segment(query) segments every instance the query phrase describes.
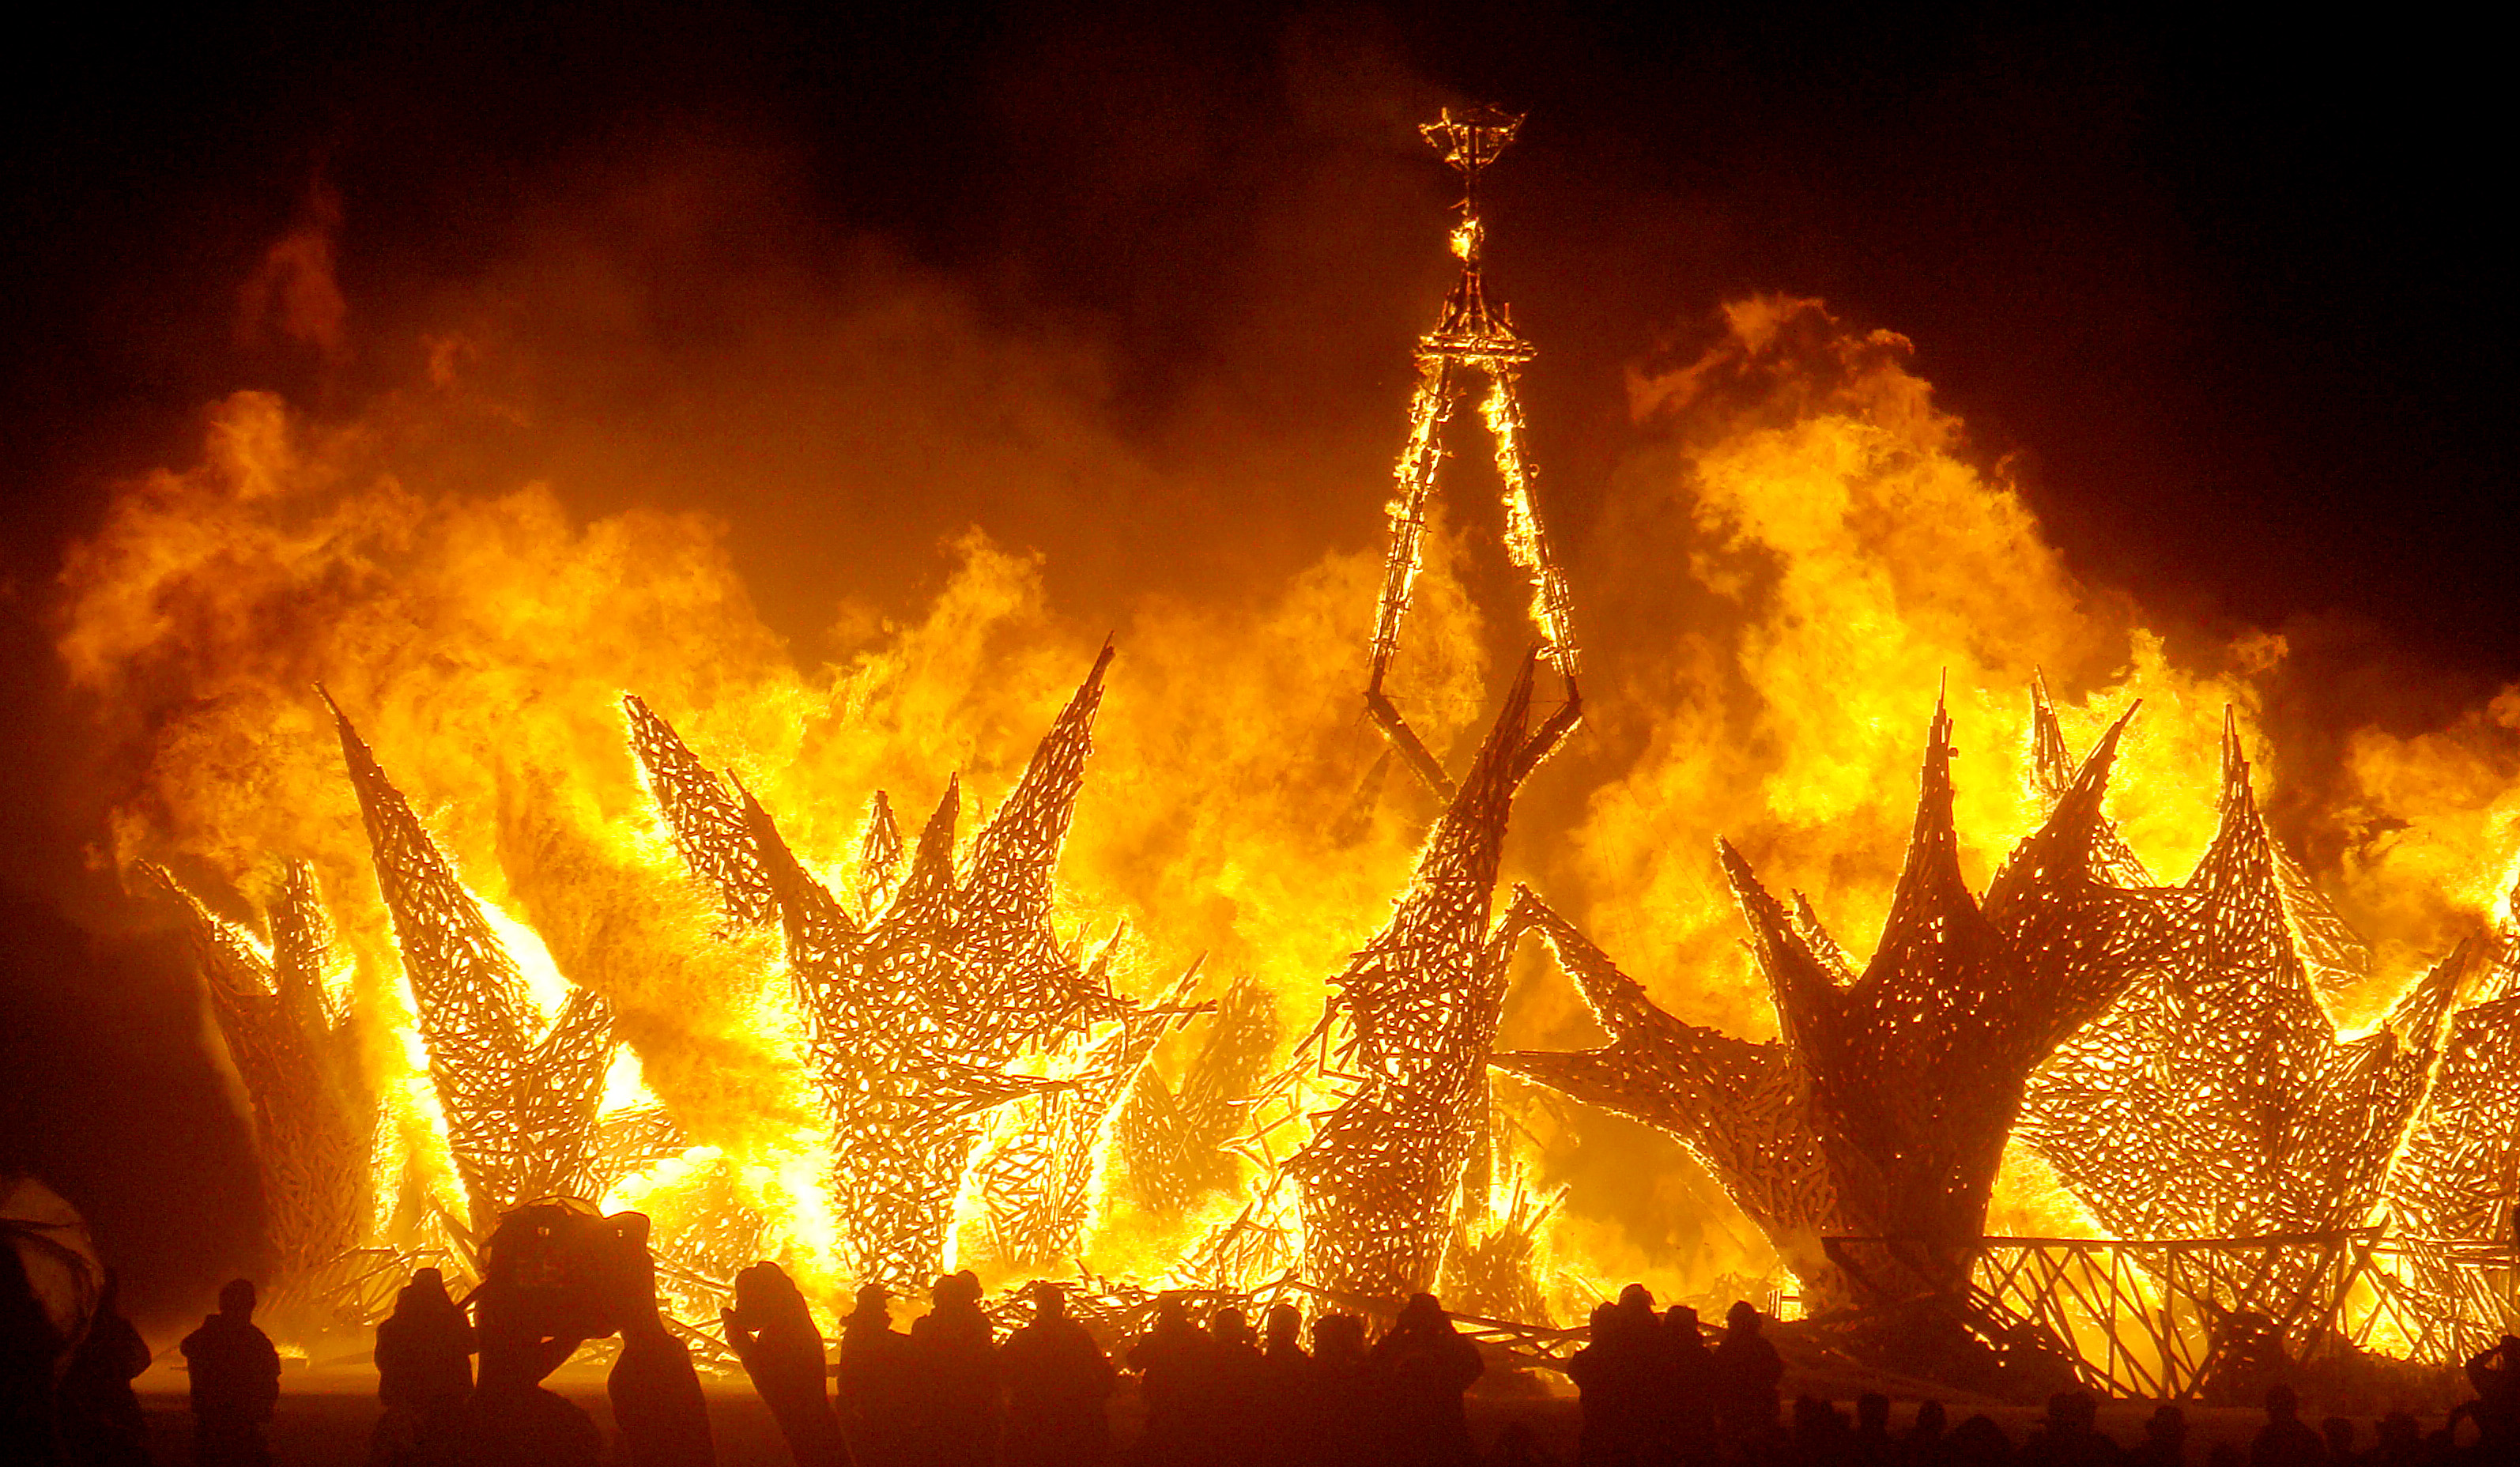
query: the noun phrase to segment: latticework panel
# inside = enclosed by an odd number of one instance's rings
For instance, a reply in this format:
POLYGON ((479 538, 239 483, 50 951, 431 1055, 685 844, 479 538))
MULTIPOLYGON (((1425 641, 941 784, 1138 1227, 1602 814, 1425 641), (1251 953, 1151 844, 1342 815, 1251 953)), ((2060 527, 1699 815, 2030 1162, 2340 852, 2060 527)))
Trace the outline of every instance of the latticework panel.
MULTIPOLYGON (((2362 1224, 2378 1199, 2384 1172, 2426 1087, 2444 1016, 2459 986, 2459 962, 2444 962, 2408 990, 2381 1030, 2346 1043, 2318 1000, 2288 911, 2308 910, 2308 899, 2293 893, 2257 807, 2235 734, 2227 729, 2220 821, 2214 840, 2185 885, 2144 893, 2164 932, 2136 980, 2100 1019, 2067 1041, 2032 1082, 2020 1131, 2108 1229, 2122 1236, 2168 1238, 2330 1231, 2362 1224)), ((2332 934, 2320 941, 2331 955, 2343 946, 2332 934)))
MULTIPOLYGON (((2209 1393, 2267 1339, 2288 1335, 2332 1350, 2344 1338, 2330 1328, 2370 1269, 2374 1229, 2189 1240, 2114 1240, 1993 1237, 1978 1240, 1966 1285, 1978 1317, 2005 1335, 2031 1331, 2066 1348, 2085 1386, 2102 1395, 2152 1400, 2189 1400, 2209 1393)), ((1924 1249, 1917 1239, 1831 1238, 1826 1246, 1851 1268, 1924 1249)))
POLYGON ((1564 1193, 1545 1198, 1530 1194, 1525 1177, 1516 1176, 1510 1200, 1491 1215, 1473 1221, 1465 1216, 1457 1221, 1457 1233, 1442 1266, 1441 1296, 1452 1311, 1544 1324, 1550 1319, 1536 1274, 1541 1234, 1564 1193))
MULTIPOLYGON (((1021 1056, 1082 1044, 1099 1022, 1129 1035, 1150 1012, 1113 994, 1104 973, 1058 940, 1051 919, 1054 874, 1081 783, 1110 651, 1107 645, 972 847, 968 871, 957 871, 955 835, 961 801, 959 779, 950 783, 902 868, 902 842, 887 800, 877 799, 860 840, 855 893, 872 914, 863 920, 798 862, 758 801, 743 799, 744 843, 780 916, 817 1087, 833 1133, 832 1198, 854 1276, 902 1288, 922 1284, 941 1267, 950 1222, 991 1109, 1026 1097, 1043 1097, 1042 1118, 1058 1135, 1094 1139, 1145 1052, 1107 1055, 1112 1074, 1025 1075, 1010 1069, 1021 1056)), ((1008 1157, 999 1188, 1011 1228, 1028 1247, 1045 1248, 1080 1215, 1091 1158, 1040 1156, 1029 1146, 1008 1157)), ((704 795, 724 786, 651 714, 651 769, 679 769, 700 796, 663 807, 698 875, 714 881, 727 863, 707 856, 724 838, 704 795)))
POLYGON ((595 1160, 597 1114, 614 1045, 609 1007, 592 992, 576 990, 546 1025, 514 960, 456 873, 350 725, 336 709, 339 737, 414 999, 432 1084, 447 1123, 450 1149, 467 1192, 473 1228, 487 1227, 505 1210, 542 1197, 597 1195, 589 1165, 595 1160))
POLYGON ((312 1287, 325 1268, 362 1243, 372 1183, 374 1098, 362 1084, 350 1018, 334 1012, 321 982, 328 928, 309 874, 302 862, 288 865, 281 900, 269 915, 273 941, 268 959, 239 931, 211 913, 159 866, 140 867, 183 916, 186 939, 205 980, 211 1008, 251 1108, 257 1169, 280 1297, 292 1297, 312 1287))
POLYGON ((1280 1031, 1274 999, 1249 972, 1238 975, 1218 1000, 1176 1092, 1150 1067, 1143 1070, 1121 1112, 1118 1141, 1129 1186, 1143 1205, 1178 1212, 1209 1193, 1235 1184, 1240 1172, 1226 1142, 1243 1124, 1245 1106, 1277 1046, 1280 1031))
POLYGON ((1498 1066, 1667 1130, 1700 1157, 1804 1281, 1807 1305, 1956 1288, 1983 1217, 2026 1075, 2057 1041, 2113 1000, 2154 939, 2127 893, 2101 878, 2100 806, 2117 732, 2066 781, 2055 813, 2005 861, 1982 909, 1960 878, 1952 811, 1950 720, 1939 706, 1928 734, 1916 820, 1881 944, 1858 976, 1803 902, 1791 912, 1768 893, 1729 844, 1718 851, 1753 933, 1752 951, 1778 1005, 1781 1040, 1756 1045, 1672 1019, 1566 922, 1525 898, 1523 922, 1548 937, 1613 1042, 1588 1053, 1500 1055, 1498 1066), (1928 1242, 1859 1283, 1821 1249, 1828 1233, 1900 1236, 1928 1242))
POLYGON ((2520 938, 2508 929, 2463 944, 2449 961, 2459 965, 2474 1000, 2452 1020, 2431 1089, 2385 1182, 2386 1213, 2394 1231, 2411 1239, 2443 1241, 2391 1256, 2382 1262, 2438 1315, 2473 1321, 2463 1336, 2498 1336, 2514 1308, 2507 1267, 2499 1276, 2506 1288, 2498 1304, 2476 1280, 2488 1276, 2468 1260, 2481 1249, 2510 1264, 2520 1233, 2520 938))
MULTIPOLYGON (((979 1195, 992 1247, 1002 1263, 1028 1267, 1071 1256, 1079 1245, 1112 1112, 1165 1034, 1197 1009, 1170 1000, 1162 1005, 1128 1009, 1091 1044, 1082 1036, 1070 1041, 1051 1069, 1069 1082, 1063 1088, 1026 1098, 1008 1108, 1006 1134, 978 1165, 979 1195)), ((1096 969, 1107 963, 1107 947, 1096 969)), ((1186 995, 1177 987, 1175 1001, 1186 995)))
POLYGON ((1509 932, 1489 932, 1489 916, 1508 816, 1532 748, 1525 727, 1536 658, 1526 662, 1470 771, 1420 856, 1415 877, 1389 923, 1335 979, 1329 1016, 1344 1034, 1328 1060, 1340 1096, 1284 1167, 1299 1190, 1306 1276, 1324 1287, 1370 1295, 1404 1295, 1429 1287, 1451 1235, 1460 1181, 1487 1110, 1486 1064, 1498 1021, 1511 941, 1509 932))
POLYGON ((776 900, 747 826, 742 806, 718 774, 706 768, 664 721, 637 696, 625 695, 623 701, 635 751, 649 787, 687 865, 713 889, 729 917, 741 922, 763 925, 778 918, 776 900))

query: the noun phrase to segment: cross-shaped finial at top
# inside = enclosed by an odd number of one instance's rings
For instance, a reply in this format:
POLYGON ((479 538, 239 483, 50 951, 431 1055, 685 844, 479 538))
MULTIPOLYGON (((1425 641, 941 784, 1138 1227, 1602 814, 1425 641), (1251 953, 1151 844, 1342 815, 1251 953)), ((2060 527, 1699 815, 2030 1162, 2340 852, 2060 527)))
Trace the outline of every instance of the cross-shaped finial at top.
POLYGON ((1463 174, 1465 186, 1474 190, 1478 173, 1496 158, 1514 138, 1524 117, 1480 104, 1457 112, 1449 108, 1442 111, 1437 121, 1420 125, 1421 134, 1443 154, 1446 161, 1463 174))

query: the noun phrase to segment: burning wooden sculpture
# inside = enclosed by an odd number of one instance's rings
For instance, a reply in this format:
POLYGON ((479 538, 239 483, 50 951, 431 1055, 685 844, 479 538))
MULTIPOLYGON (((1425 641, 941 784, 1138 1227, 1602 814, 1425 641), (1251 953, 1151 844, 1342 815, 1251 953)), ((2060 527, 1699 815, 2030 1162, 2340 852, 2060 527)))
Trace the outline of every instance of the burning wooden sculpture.
POLYGON ((1526 662, 1473 765, 1419 858, 1415 878, 1386 927, 1332 981, 1336 989, 1318 1031, 1334 1102, 1282 1167, 1299 1191, 1304 1273, 1316 1285, 1372 1296, 1404 1295, 1430 1287, 1452 1236, 1462 1174, 1489 1122, 1485 1067, 1497 1026, 1511 947, 1509 931, 1488 927, 1500 856, 1514 792, 1556 738, 1550 729, 1528 735, 1526 722, 1538 654, 1526 662))
POLYGON ((2030 1071, 2065 1037, 2115 999, 2159 939, 2141 897, 2103 881, 2098 865, 2101 797, 2124 719, 2082 766, 2049 819, 2005 861, 1981 907, 1961 880, 1953 819, 1950 720, 1938 705, 1928 738, 1915 824, 1879 949, 1859 976, 1802 904, 1789 915, 1728 844, 1718 851, 1752 930, 1754 952, 1778 1008, 1782 1039, 1756 1045, 1671 1018, 1597 948, 1527 893, 1518 893, 1511 925, 1534 927, 1550 940, 1614 1042, 1586 1053, 1500 1053, 1495 1066, 1666 1130, 1693 1149, 1778 1249, 1816 1306, 1953 1292, 1982 1226, 1998 1165, 2030 1071), (1832 1255, 1822 1243, 1829 1236, 1891 1240, 1832 1255))
POLYGON ((161 867, 145 864, 141 869, 181 911, 189 945, 206 981, 212 1011, 248 1100, 268 1234, 275 1253, 276 1300, 283 1309, 325 1268, 363 1243, 372 1183, 373 1131, 378 1105, 360 1076, 352 1018, 333 1004, 322 982, 328 924, 305 864, 289 862, 280 900, 270 912, 271 944, 268 959, 239 930, 212 914, 161 867))
POLYGON ((605 1081, 616 1049, 610 1007, 592 991, 574 989, 559 1013, 545 1023, 513 956, 367 746, 336 706, 338 731, 417 1008, 432 1085, 446 1119, 450 1149, 466 1191, 472 1231, 478 1235, 506 1210, 550 1196, 599 1198, 620 1175, 684 1146, 670 1120, 651 1106, 598 1124, 605 1081))
MULTIPOLYGON (((2219 828, 2183 886, 2142 890, 2169 937, 2103 1016, 2063 1045, 2031 1083, 2020 1132, 2113 1234, 2136 1239, 2244 1239, 2254 1235, 2330 1231, 2364 1224, 2379 1199, 2384 1174, 2427 1085, 2442 1026, 2468 959, 2455 954, 2408 990, 2381 1030, 2345 1042, 2317 996, 2292 910, 2318 901, 2305 879, 2290 882, 2251 792, 2248 764, 2227 720, 2219 828)), ((2299 1332, 2334 1304, 2305 1292, 2321 1266, 2312 1250, 2231 1270, 2256 1282, 2247 1295, 2219 1302, 2299 1332)), ((2043 702, 2043 743, 2055 735, 2043 702)))
POLYGON ((957 872, 954 846, 960 783, 952 781, 895 885, 899 839, 880 796, 862 843, 859 883, 864 921, 800 865, 757 801, 736 798, 643 703, 629 701, 634 739, 657 799, 693 870, 715 885, 732 919, 778 913, 821 1095, 834 1134, 833 1194, 851 1272, 900 1288, 922 1285, 941 1267, 954 1208, 992 1109, 1027 1097, 1068 1096, 1037 1113, 1043 1131, 1008 1151, 1000 1175, 1001 1244, 1030 1259, 1071 1248, 1086 1211, 1090 1165, 1035 1165, 1048 1138, 1095 1134, 1176 1009, 1148 1009, 1113 994, 1102 959, 1089 965, 1058 940, 1050 921, 1053 875, 1081 783, 1110 650, 1106 647, 957 872), (1009 1068, 1027 1051, 1068 1055, 1068 1074, 1021 1074, 1009 1068), (1018 1200, 1003 1189, 1020 1178, 1041 1189, 1018 1200), (1108 1023, 1116 1033, 1089 1041, 1095 1025, 1108 1023))

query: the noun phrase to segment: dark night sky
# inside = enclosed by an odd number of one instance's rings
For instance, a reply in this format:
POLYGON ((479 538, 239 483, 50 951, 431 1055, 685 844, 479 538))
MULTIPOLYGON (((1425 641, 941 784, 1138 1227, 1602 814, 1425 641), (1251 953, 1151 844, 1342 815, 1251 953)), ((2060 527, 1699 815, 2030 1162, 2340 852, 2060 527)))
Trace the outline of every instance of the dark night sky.
MULTIPOLYGON (((691 134, 776 146, 794 181, 775 228, 788 249, 872 237, 967 286, 1012 331, 1054 329, 1100 342, 1111 366, 1114 423, 1154 440, 1177 428, 1198 384, 1245 371, 1262 278, 1290 268, 1259 256, 1244 214, 1324 157, 1318 95, 1377 98, 1398 120, 1487 98, 1534 114, 1494 209, 1513 222, 1496 271, 1552 366, 1532 383, 1536 446, 1562 512, 1582 517, 1619 451, 1620 371, 1723 300, 1756 289, 1818 294, 1854 322, 1898 330, 1985 454, 2012 453, 2044 522, 2079 572, 2195 627, 2278 627, 2339 669, 2334 695, 2410 720, 2520 677, 2520 621, 2507 614, 2514 338, 2491 200, 2506 191, 2510 141, 2481 41, 2431 31, 2315 30, 2301 10, 2215 27, 1769 7, 1249 6, 814 12, 635 3, 571 8, 289 6, 105 19, 13 57, 0 189, 7 197, 1 365, 0 754, 14 773, 0 798, 0 1149, 60 1178, 135 1270, 144 1308, 184 1308, 252 1244, 241 1137, 197 1045, 187 980, 161 937, 132 934, 106 877, 81 866, 96 811, 62 789, 80 733, 60 711, 42 618, 64 543, 94 525, 112 482, 188 454, 205 401, 259 384, 315 404, 355 402, 385 363, 327 367, 234 344, 234 291, 322 176, 342 200, 341 280, 357 311, 469 278, 557 181, 691 134)), ((1289 381, 1250 383, 1254 413, 1392 422, 1398 406, 1298 357, 1289 381)), ((773 620, 811 621, 803 571, 737 525, 737 546, 773 620)))

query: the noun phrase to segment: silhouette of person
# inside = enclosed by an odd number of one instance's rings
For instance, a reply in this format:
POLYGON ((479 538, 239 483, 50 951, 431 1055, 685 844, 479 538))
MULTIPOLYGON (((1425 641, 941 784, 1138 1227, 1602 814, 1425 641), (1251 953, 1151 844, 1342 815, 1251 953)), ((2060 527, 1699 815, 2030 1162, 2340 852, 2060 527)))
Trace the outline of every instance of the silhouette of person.
POLYGON ((23 1232, 0 1222, 0 1442, 12 1443, 29 1464, 51 1464, 63 1460, 56 1411, 56 1374, 66 1343, 38 1294, 18 1247, 23 1232))
POLYGON ((975 1275, 967 1270, 939 1277, 931 1288, 931 1310, 912 1326, 911 1339, 918 1376, 924 1393, 920 1430, 921 1453, 931 1467, 988 1467, 997 1452, 999 1385, 990 1325, 980 1308, 981 1290, 975 1275))
POLYGON ((1114 1367, 1089 1332, 1067 1314, 1065 1289, 1054 1283, 1037 1282, 1029 1289, 1035 1308, 1033 1319, 1013 1331, 999 1352, 999 1364, 1009 1395, 1005 1460, 1009 1467, 1099 1467, 1108 1459, 1110 1447, 1107 1402, 1115 1387, 1114 1367))
POLYGON ((378 1467, 447 1461, 461 1416, 473 1385, 472 1356, 477 1345, 472 1323, 447 1293, 440 1269, 424 1267, 397 1295, 394 1311, 378 1326, 375 1356, 379 1376, 378 1396, 384 1409, 371 1440, 371 1463, 378 1467))
POLYGON ((880 1283, 868 1283, 857 1289, 851 1313, 843 1319, 837 1392, 844 1434, 858 1467, 909 1467, 915 1440, 916 1412, 914 1370, 909 1337, 890 1327, 889 1291, 880 1283))
POLYGON ((1891 1401, 1887 1396, 1877 1392, 1867 1392, 1860 1395, 1856 1403, 1855 1425, 1849 1447, 1850 1459, 1864 1467, 1889 1467, 1900 1455, 1889 1431, 1891 1401))
POLYGON ((1726 1334, 1712 1353, 1717 1415, 1726 1435, 1736 1438, 1774 1430, 1779 1407, 1778 1385, 1785 1370, 1780 1356, 1762 1332, 1762 1315, 1747 1301, 1736 1301, 1728 1312, 1726 1334))
POLYGON ((70 1356, 58 1387, 58 1411, 64 1453, 74 1467, 140 1467, 148 1461, 145 1421, 131 1382, 148 1368, 152 1356, 144 1340, 118 1310, 118 1274, 109 1267, 87 1330, 70 1356))
POLYGON ((1385 1459, 1386 1423, 1378 1409, 1380 1393, 1366 1349, 1363 1323, 1357 1316, 1335 1312, 1316 1317, 1312 1329, 1312 1423, 1319 1450, 1315 1459, 1326 1467, 1378 1467, 1385 1459))
POLYGON ((1941 1400, 1929 1399, 1919 1403, 1909 1430, 1901 1442, 1900 1459, 1908 1467, 1939 1467, 1946 1460, 1950 1445, 1947 1435, 1948 1413, 1941 1400))
POLYGON ((1249 1467, 1259 1456, 1267 1364, 1243 1311, 1230 1306, 1217 1311, 1211 1322, 1207 1411, 1210 1447, 1207 1459, 1219 1467, 1249 1467))
POLYGON ((840 1422, 828 1394, 824 1342, 807 1302, 790 1277, 776 1264, 763 1261, 740 1270, 734 1281, 734 1306, 720 1311, 726 1341, 742 1365, 757 1394, 779 1425, 796 1467, 843 1467, 849 1460, 840 1422))
POLYGON ((2188 1430, 2183 1410, 2177 1404, 2163 1403, 2145 1421, 2143 1441, 2128 1453, 2131 1461, 2140 1467, 2184 1467, 2185 1445, 2188 1430))
POLYGON ((1838 1467, 1849 1460, 1848 1428, 1844 1417, 1835 1410, 1828 1400, 1804 1394, 1796 1399, 1792 1406, 1791 1460, 1803 1467, 1838 1467))
POLYGON ((1642 1338, 1643 1332, 1655 1322, 1652 1295, 1642 1283, 1631 1282, 1623 1287, 1616 1303, 1628 1325, 1637 1331, 1637 1338, 1642 1338))
POLYGON ((2352 1464, 2360 1455, 2355 1448, 2356 1425, 2351 1419, 2341 1416, 2329 1416, 2320 1422, 2319 1431, 2326 1447, 2327 1459, 2331 1464, 2352 1464))
POLYGON ((1202 1460, 1208 1444, 1201 1440, 1211 1378, 1209 1337, 1190 1318, 1186 1303, 1175 1295, 1160 1299, 1148 1329, 1132 1344, 1127 1356, 1128 1366, 1139 1373, 1146 1419, 1137 1454, 1148 1467, 1166 1467, 1202 1460))
POLYGON ((2499 1440, 2520 1411, 2520 1338, 2505 1333, 2495 1346, 2468 1359, 2464 1371, 2478 1398, 2471 1412, 2485 1436, 2499 1440))
POLYGON ((1271 1306, 1265 1316, 1258 1432, 1258 1458, 1264 1467, 1311 1467, 1319 1452, 1313 1362, 1301 1344, 1302 1315, 1293 1305, 1282 1302, 1271 1306))
POLYGON ((2020 1460, 2044 1467, 2108 1467, 2120 1458, 2115 1442, 2095 1432, 2096 1402, 2088 1393, 2080 1391, 2058 1392, 2048 1399, 2046 1417, 2024 1444, 2020 1460))
POLYGON ((715 1458, 705 1401, 687 1345, 663 1323, 655 1291, 653 1260, 647 1246, 651 1223, 645 1215, 627 1211, 602 1220, 612 1235, 602 1276, 608 1308, 623 1342, 608 1380, 608 1394, 621 1441, 622 1467, 710 1467, 715 1458))
POLYGON ((1384 1389, 1390 1435, 1387 1460, 1410 1467, 1459 1467, 1473 1458, 1462 1394, 1484 1373, 1484 1363, 1472 1342, 1460 1334, 1433 1295, 1414 1294, 1368 1356, 1384 1389))
POLYGON ((1651 1361, 1638 1336, 1629 1311, 1607 1302, 1595 1305, 1588 1321, 1589 1342, 1570 1357, 1565 1372, 1578 1388, 1581 1422, 1577 1453, 1578 1467, 1634 1467, 1641 1461, 1640 1441, 1643 1401, 1651 1361))
POLYGON ((202 1467, 265 1467, 271 1460, 264 1430, 279 1396, 280 1362, 269 1338, 250 1321, 257 1296, 251 1281, 236 1278, 221 1288, 218 1311, 180 1344, 190 1374, 190 1396, 195 1428, 196 1461, 202 1467))
POLYGON ((2267 1421, 2254 1438, 2250 1451, 2250 1467, 2315 1467, 2324 1459, 2325 1445, 2315 1431, 2299 1419, 2297 1395, 2290 1386, 2279 1383, 2267 1389, 2265 1400, 2267 1421))
POLYGON ((1665 1311, 1659 1340, 1662 1360, 1658 1429, 1665 1445, 1665 1452, 1694 1461, 1711 1451, 1714 1429, 1713 1366, 1696 1311, 1688 1305, 1673 1305, 1665 1311))
POLYGON ((2421 1427, 2414 1416, 2402 1409, 2389 1412, 2377 1423, 2375 1444, 2366 1458, 2372 1467, 2415 1467, 2425 1456, 2421 1427))

